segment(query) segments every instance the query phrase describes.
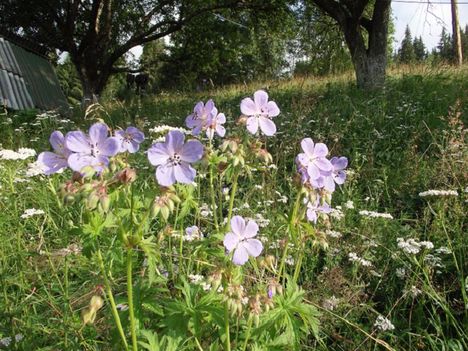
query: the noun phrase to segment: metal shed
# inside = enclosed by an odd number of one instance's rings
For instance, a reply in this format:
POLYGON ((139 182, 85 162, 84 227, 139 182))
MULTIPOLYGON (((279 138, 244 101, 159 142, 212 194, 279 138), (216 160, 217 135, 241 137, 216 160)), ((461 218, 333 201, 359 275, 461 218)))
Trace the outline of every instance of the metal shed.
POLYGON ((27 45, 25 40, 15 36, 0 34, 0 105, 15 110, 19 110, 37 108, 44 110, 59 109, 68 109, 68 104, 66 98, 61 89, 54 68, 47 59, 45 55, 34 48, 34 44, 27 45))

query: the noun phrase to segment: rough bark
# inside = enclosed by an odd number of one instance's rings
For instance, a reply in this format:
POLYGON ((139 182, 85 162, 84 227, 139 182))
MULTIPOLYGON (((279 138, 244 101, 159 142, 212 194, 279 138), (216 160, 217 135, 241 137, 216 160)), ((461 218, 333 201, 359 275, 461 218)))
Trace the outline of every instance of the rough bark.
POLYGON ((366 90, 370 90, 382 87, 384 85, 386 73, 387 55, 388 21, 389 22, 391 0, 376 0, 373 10, 371 18, 367 18, 364 13, 366 8, 369 4, 371 0, 343 0, 339 2, 332 0, 314 0, 315 4, 335 20, 344 34, 345 41, 350 51, 353 64, 355 70, 357 86, 366 90), (365 36, 363 30, 367 32, 365 36))

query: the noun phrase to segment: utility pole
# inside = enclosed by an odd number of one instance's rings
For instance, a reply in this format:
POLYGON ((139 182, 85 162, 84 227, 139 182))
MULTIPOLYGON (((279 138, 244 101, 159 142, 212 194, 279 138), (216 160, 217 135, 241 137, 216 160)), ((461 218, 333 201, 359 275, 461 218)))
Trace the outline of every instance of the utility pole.
POLYGON ((451 0, 452 19, 452 23, 453 53, 453 60, 456 65, 461 66, 463 61, 462 54, 462 50, 460 30, 459 24, 458 13, 458 7, 457 0, 451 0))

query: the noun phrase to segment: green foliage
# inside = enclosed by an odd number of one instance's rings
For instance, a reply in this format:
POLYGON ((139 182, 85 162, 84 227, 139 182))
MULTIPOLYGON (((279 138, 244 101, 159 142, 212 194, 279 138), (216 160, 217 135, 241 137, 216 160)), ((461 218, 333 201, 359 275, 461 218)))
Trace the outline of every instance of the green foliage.
POLYGON ((270 1, 258 6, 269 8, 269 11, 239 11, 235 9, 224 9, 196 18, 178 32, 171 37, 171 44, 167 49, 168 51, 161 68, 161 86, 174 88, 180 86, 190 89, 204 89, 217 85, 223 85, 235 82, 247 82, 254 79, 278 77, 287 64, 285 57, 286 41, 292 34, 290 29, 284 30, 291 26, 293 19, 290 12, 281 1, 270 1))
MULTIPOLYGON (((129 327, 125 256, 128 245, 136 245, 136 237, 122 245, 120 234, 143 233, 133 255, 133 287, 139 348, 147 350, 224 350, 226 341, 225 320, 229 322, 232 350, 262 350, 346 350, 350 349, 441 350, 466 350, 467 301, 466 173, 467 69, 440 71, 424 70, 390 78, 385 91, 367 93, 357 90, 345 76, 332 80, 302 79, 279 82, 261 82, 209 92, 219 108, 226 113, 229 134, 239 111, 239 101, 260 86, 268 86, 270 95, 282 109, 276 120, 279 136, 268 140, 268 149, 275 161, 275 167, 253 166, 246 155, 250 175, 241 174, 234 205, 240 215, 254 217, 260 214, 270 222, 260 229, 265 249, 264 257, 273 256, 273 269, 260 259, 242 268, 228 268, 221 241, 224 232, 215 232, 212 218, 200 215, 203 204, 210 203, 208 178, 197 179, 197 186, 175 188, 180 202, 175 201, 166 221, 159 216, 145 222, 144 215, 154 197, 164 195, 154 186, 154 169, 148 167, 146 155, 130 155, 128 159, 139 170, 132 203, 128 187, 110 189, 110 213, 87 210, 81 199, 65 206, 57 196, 57 190, 70 174, 27 178, 24 173, 32 159, 13 161, 0 159, 0 321, 0 339, 21 334, 23 338, 9 348, 21 350, 103 350, 122 349, 109 300, 97 311, 94 324, 82 325, 81 312, 96 294, 103 296, 103 275, 97 264, 96 248, 101 248, 106 273, 119 308, 118 314, 126 331, 129 327), (307 136, 327 144, 332 154, 346 155, 350 161, 349 181, 333 195, 344 216, 319 226, 297 226, 296 236, 302 233, 303 265, 298 267, 299 246, 291 246, 284 276, 277 282, 284 290, 268 300, 266 294, 271 278, 276 278, 279 264, 296 187, 291 180, 300 140, 307 136), (249 301, 243 304, 241 313, 224 315, 226 290, 204 290, 203 286, 185 278, 190 274, 199 274, 212 282, 218 273, 235 285, 242 284, 249 301), (410 255, 397 246, 397 237, 433 242, 434 247, 410 255), (186 227, 197 224, 207 237, 200 241, 182 242, 179 236, 186 227), (431 189, 457 190, 458 196, 419 197, 418 193, 431 189), (383 331, 374 326, 378 314, 387 317, 396 329, 383 331), (394 219, 370 218, 359 214, 360 209, 390 213, 394 219), (369 268, 348 260, 351 252, 373 263, 369 268), (21 219, 25 208, 42 209, 46 214, 21 219), (252 308, 252 297, 261 296, 261 310, 252 308), (89 240, 92 244, 89 256, 82 254, 89 240), (296 270, 298 274, 297 285, 291 282, 296 270), (286 205, 278 193, 286 197, 286 205)), ((105 106, 108 113, 99 115, 121 127, 134 119, 145 131, 149 140, 154 137, 146 127, 164 124, 180 126, 196 100, 208 98, 208 94, 166 94, 123 105, 110 100, 105 106)), ((34 112, 0 115, 2 148, 32 147, 37 150, 46 150, 51 129, 68 130, 87 127, 50 114, 39 118, 34 112)), ((196 167, 206 173, 211 164, 219 174, 231 159, 213 155, 196 167)), ((220 218, 226 217, 225 194, 215 180, 220 218)), ((232 190, 233 173, 222 180, 232 190)), ((141 148, 145 151, 152 142, 148 140, 141 148)))
POLYGON ((400 48, 398 52, 399 61, 402 63, 408 64, 413 63, 416 59, 415 49, 411 35, 411 33, 408 25, 405 30, 405 35, 400 48))
POLYGON ((59 82, 62 89, 70 105, 75 106, 81 103, 83 94, 82 92, 81 83, 77 74, 76 68, 72 63, 68 54, 66 58, 61 64, 56 65, 56 71, 59 82))

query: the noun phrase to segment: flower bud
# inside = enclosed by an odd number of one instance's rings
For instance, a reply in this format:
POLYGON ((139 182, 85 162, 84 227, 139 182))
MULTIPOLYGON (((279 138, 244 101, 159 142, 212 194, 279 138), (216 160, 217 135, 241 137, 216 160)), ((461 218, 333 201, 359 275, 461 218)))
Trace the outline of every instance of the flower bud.
POLYGON ((125 184, 129 184, 135 181, 137 176, 135 170, 131 168, 126 168, 116 174, 115 177, 120 183, 125 184))
POLYGON ((272 156, 267 150, 263 149, 257 149, 256 152, 256 156, 262 161, 267 164, 269 164, 273 162, 273 160, 272 156))
POLYGON ((71 181, 74 182, 82 183, 80 182, 82 182, 83 178, 82 174, 79 172, 74 171, 72 175, 71 181))
POLYGON ((244 126, 248 123, 247 122, 248 117, 244 115, 242 115, 237 119, 236 124, 240 126, 244 126))
POLYGON ((92 178, 96 172, 96 170, 91 166, 86 166, 81 169, 81 174, 83 178, 92 178))
POLYGON ((100 309, 103 305, 104 304, 103 300, 100 296, 96 295, 95 295, 91 298, 90 305, 89 303, 90 308, 95 310, 96 311, 100 309))
POLYGON ((273 269, 275 268, 276 263, 276 259, 273 255, 269 255, 265 257, 265 265, 270 268, 273 269))
POLYGON ((103 212, 108 212, 110 207, 110 199, 108 195, 107 194, 102 196, 101 195, 99 202, 99 209, 103 212))
POLYGON ((90 210, 92 210, 96 208, 98 204, 100 199, 96 192, 92 192, 87 196, 86 201, 86 207, 90 210))

